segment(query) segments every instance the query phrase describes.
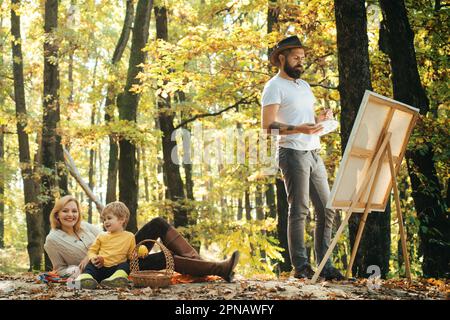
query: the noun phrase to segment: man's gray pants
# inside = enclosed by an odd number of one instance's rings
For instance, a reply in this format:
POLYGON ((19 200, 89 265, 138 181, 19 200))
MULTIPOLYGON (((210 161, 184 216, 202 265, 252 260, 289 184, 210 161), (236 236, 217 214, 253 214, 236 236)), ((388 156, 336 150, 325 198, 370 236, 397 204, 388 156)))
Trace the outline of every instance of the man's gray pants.
MULTIPOLYGON (((280 147, 279 150, 279 164, 283 177, 289 205, 288 216, 288 244, 291 262, 295 269, 299 269, 309 263, 307 257, 304 238, 306 217, 309 213, 309 200, 311 199, 316 215, 314 237, 314 242, 316 261, 318 266, 324 256, 330 244, 333 223, 335 212, 325 208, 330 192, 325 165, 319 154, 319 150, 304 151, 280 147)), ((328 258, 325 268, 331 267, 331 262, 328 258)))

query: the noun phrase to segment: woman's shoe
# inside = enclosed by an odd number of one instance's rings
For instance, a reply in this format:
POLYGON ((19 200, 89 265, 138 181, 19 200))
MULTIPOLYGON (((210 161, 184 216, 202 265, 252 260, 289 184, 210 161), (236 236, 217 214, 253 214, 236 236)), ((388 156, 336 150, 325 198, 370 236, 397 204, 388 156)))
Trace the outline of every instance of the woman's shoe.
POLYGON ((175 271, 184 274, 188 274, 194 276, 198 276, 217 275, 221 277, 228 282, 233 282, 234 270, 239 260, 240 254, 238 251, 235 251, 229 259, 219 262, 208 261, 204 260, 194 259, 174 255, 174 261, 175 271))

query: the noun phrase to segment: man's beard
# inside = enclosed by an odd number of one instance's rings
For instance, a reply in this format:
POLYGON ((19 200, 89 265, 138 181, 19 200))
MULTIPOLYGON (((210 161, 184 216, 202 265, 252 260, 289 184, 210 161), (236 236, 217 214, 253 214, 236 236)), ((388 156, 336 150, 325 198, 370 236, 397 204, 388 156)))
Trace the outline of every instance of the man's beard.
MULTIPOLYGON (((283 68, 284 72, 290 77, 294 79, 299 79, 301 75, 303 70, 301 68, 300 70, 290 66, 289 63, 286 63, 283 68)), ((298 65, 297 67, 299 67, 298 65)))

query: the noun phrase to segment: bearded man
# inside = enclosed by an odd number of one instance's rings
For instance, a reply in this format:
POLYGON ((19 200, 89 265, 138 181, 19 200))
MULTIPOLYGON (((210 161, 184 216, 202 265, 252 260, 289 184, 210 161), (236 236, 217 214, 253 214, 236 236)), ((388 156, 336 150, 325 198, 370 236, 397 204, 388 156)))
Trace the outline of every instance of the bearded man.
MULTIPOLYGON (((270 55, 270 62, 279 68, 279 72, 267 82, 262 93, 262 128, 268 130, 273 134, 278 134, 278 161, 283 177, 289 205, 288 215, 288 244, 291 261, 294 268, 294 278, 313 278, 314 272, 307 258, 304 235, 306 218, 309 213, 309 200, 311 199, 316 215, 314 238, 315 254, 317 265, 321 262, 330 244, 333 223, 335 212, 325 207, 330 193, 324 162, 319 154, 321 146, 319 133, 323 128, 320 122, 332 118, 332 110, 325 110, 316 117, 314 107, 316 100, 308 83, 300 78, 304 70, 305 50, 297 36, 293 36, 280 41, 270 55)), ((328 280, 334 279, 341 280, 345 277, 328 260, 320 276, 328 280)))

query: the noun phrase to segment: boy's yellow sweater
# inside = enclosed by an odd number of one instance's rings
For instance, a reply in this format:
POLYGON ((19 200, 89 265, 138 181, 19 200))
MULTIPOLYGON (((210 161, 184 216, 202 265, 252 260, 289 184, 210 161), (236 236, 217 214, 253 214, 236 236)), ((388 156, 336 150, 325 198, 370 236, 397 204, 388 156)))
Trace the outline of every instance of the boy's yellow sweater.
POLYGON ((134 234, 130 232, 126 231, 121 231, 113 233, 105 232, 98 235, 96 239, 89 249, 88 252, 89 259, 98 256, 102 256, 104 259, 104 267, 110 267, 119 264, 126 261, 127 259, 131 259, 131 256, 136 244, 134 234))

